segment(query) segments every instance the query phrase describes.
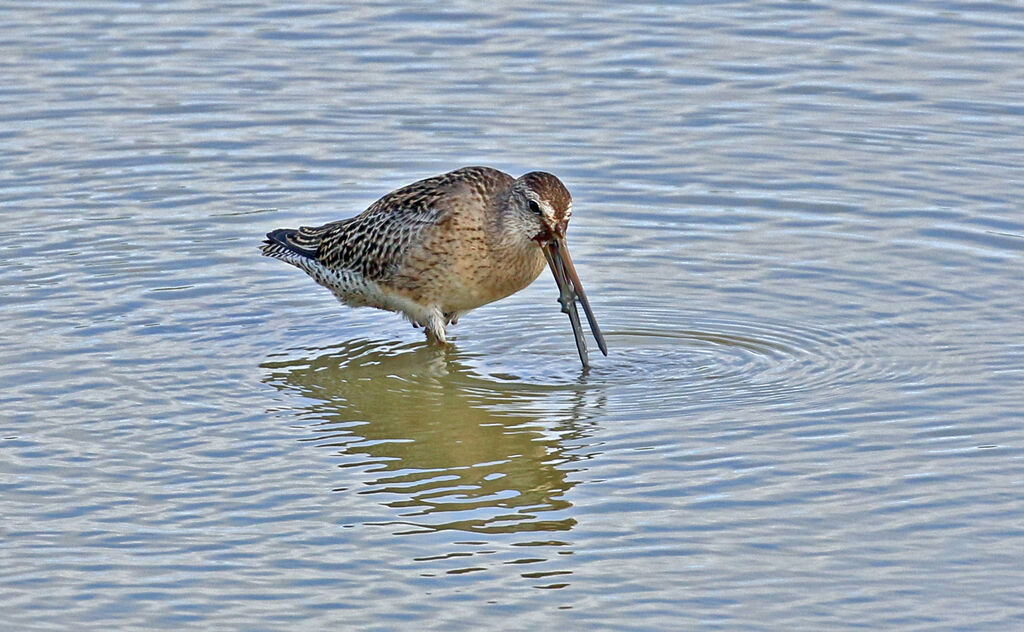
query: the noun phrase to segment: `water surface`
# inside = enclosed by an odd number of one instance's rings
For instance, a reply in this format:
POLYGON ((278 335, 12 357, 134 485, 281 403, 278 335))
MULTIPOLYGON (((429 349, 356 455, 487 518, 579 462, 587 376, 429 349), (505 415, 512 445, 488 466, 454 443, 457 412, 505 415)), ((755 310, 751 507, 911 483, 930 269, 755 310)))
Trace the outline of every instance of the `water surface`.
POLYGON ((0 606, 10 629, 788 629, 1015 629, 1024 626, 1021 409, 1024 405, 1024 148, 1024 11, 1014 3, 921 2, 601 4, 321 4, 68 3, 41 1, 0 8, 6 31, 0 92, 0 354, 0 606), (611 350, 582 374, 552 279, 470 314, 451 330, 453 349, 436 350, 396 315, 344 308, 297 271, 256 251, 266 230, 349 217, 397 185, 468 164, 556 172, 575 195, 569 243, 611 350))

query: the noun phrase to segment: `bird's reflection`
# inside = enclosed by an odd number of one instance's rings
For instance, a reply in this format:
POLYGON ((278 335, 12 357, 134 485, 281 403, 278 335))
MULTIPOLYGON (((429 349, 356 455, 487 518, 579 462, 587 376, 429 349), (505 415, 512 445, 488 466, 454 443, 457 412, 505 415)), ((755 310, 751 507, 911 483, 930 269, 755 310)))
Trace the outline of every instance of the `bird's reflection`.
POLYGON ((400 510, 396 520, 408 531, 452 529, 486 533, 570 530, 575 524, 565 493, 576 484, 570 480, 574 462, 583 457, 578 446, 586 432, 587 391, 581 386, 547 387, 484 378, 473 371, 459 351, 416 344, 394 344, 371 340, 357 340, 324 350, 314 359, 268 360, 262 366, 269 371, 265 381, 281 389, 297 392, 309 399, 301 413, 312 431, 311 442, 336 450, 342 467, 358 467, 358 483, 337 490, 379 495, 382 504, 400 510))

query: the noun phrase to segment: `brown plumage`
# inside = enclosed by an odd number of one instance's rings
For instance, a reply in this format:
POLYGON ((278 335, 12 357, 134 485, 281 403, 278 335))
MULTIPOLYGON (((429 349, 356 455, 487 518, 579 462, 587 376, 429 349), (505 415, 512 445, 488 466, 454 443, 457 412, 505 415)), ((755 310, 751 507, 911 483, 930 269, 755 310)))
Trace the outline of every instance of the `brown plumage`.
POLYGON ((574 301, 582 302, 600 348, 606 353, 605 345, 568 254, 564 239, 572 209, 571 196, 558 178, 546 172, 530 172, 517 179, 489 167, 467 167, 407 185, 382 197, 358 216, 314 227, 270 231, 261 252, 299 267, 349 306, 370 306, 403 313, 416 325, 425 327, 429 339, 444 344, 446 324, 456 322, 461 314, 524 289, 539 275, 547 262, 555 275, 564 312, 570 315, 582 361, 587 365, 586 351, 574 301))

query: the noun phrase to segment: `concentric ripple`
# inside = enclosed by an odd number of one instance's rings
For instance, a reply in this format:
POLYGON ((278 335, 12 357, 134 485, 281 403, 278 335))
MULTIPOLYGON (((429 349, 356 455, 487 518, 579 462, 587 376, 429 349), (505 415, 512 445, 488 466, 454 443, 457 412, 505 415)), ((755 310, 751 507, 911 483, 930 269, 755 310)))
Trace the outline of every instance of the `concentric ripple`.
MULTIPOLYGON (((739 399, 779 399, 795 392, 836 388, 849 384, 909 378, 924 367, 902 367, 895 358, 915 357, 907 348, 897 354, 881 345, 881 338, 864 324, 851 324, 841 329, 830 329, 803 322, 767 321, 750 322, 731 315, 688 314, 666 309, 646 309, 636 320, 645 326, 606 330, 611 355, 594 359, 591 371, 583 373, 562 344, 556 350, 555 343, 531 350, 529 358, 496 354, 471 357, 474 368, 489 378, 541 385, 584 385, 588 387, 651 386, 640 394, 636 405, 643 405, 647 398, 664 402, 665 397, 687 400, 735 402, 739 399), (514 361, 515 370, 505 367, 514 361)), ((553 332, 540 338, 560 340, 553 332)), ((907 345, 914 344, 908 335, 907 345)))

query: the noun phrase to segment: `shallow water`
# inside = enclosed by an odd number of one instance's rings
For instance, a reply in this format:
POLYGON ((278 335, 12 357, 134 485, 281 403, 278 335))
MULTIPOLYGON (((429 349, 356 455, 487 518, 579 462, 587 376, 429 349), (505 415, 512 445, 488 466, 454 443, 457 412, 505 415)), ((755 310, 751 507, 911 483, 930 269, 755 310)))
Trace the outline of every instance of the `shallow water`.
POLYGON ((0 323, 0 517, 0 616, 11 629, 692 629, 1013 629, 1024 627, 1022 388, 1024 384, 1024 106, 1024 10, 1012 3, 775 3, 446 5, 227 5, 31 2, 0 10, 7 26, 0 103, 0 323), (346 308, 291 267, 260 257, 256 248, 266 230, 351 216, 395 186, 466 164, 488 164, 516 174, 542 168, 562 176, 575 198, 569 245, 611 349, 583 374, 551 279, 468 315, 451 330, 454 348, 439 352, 396 315, 346 308))

